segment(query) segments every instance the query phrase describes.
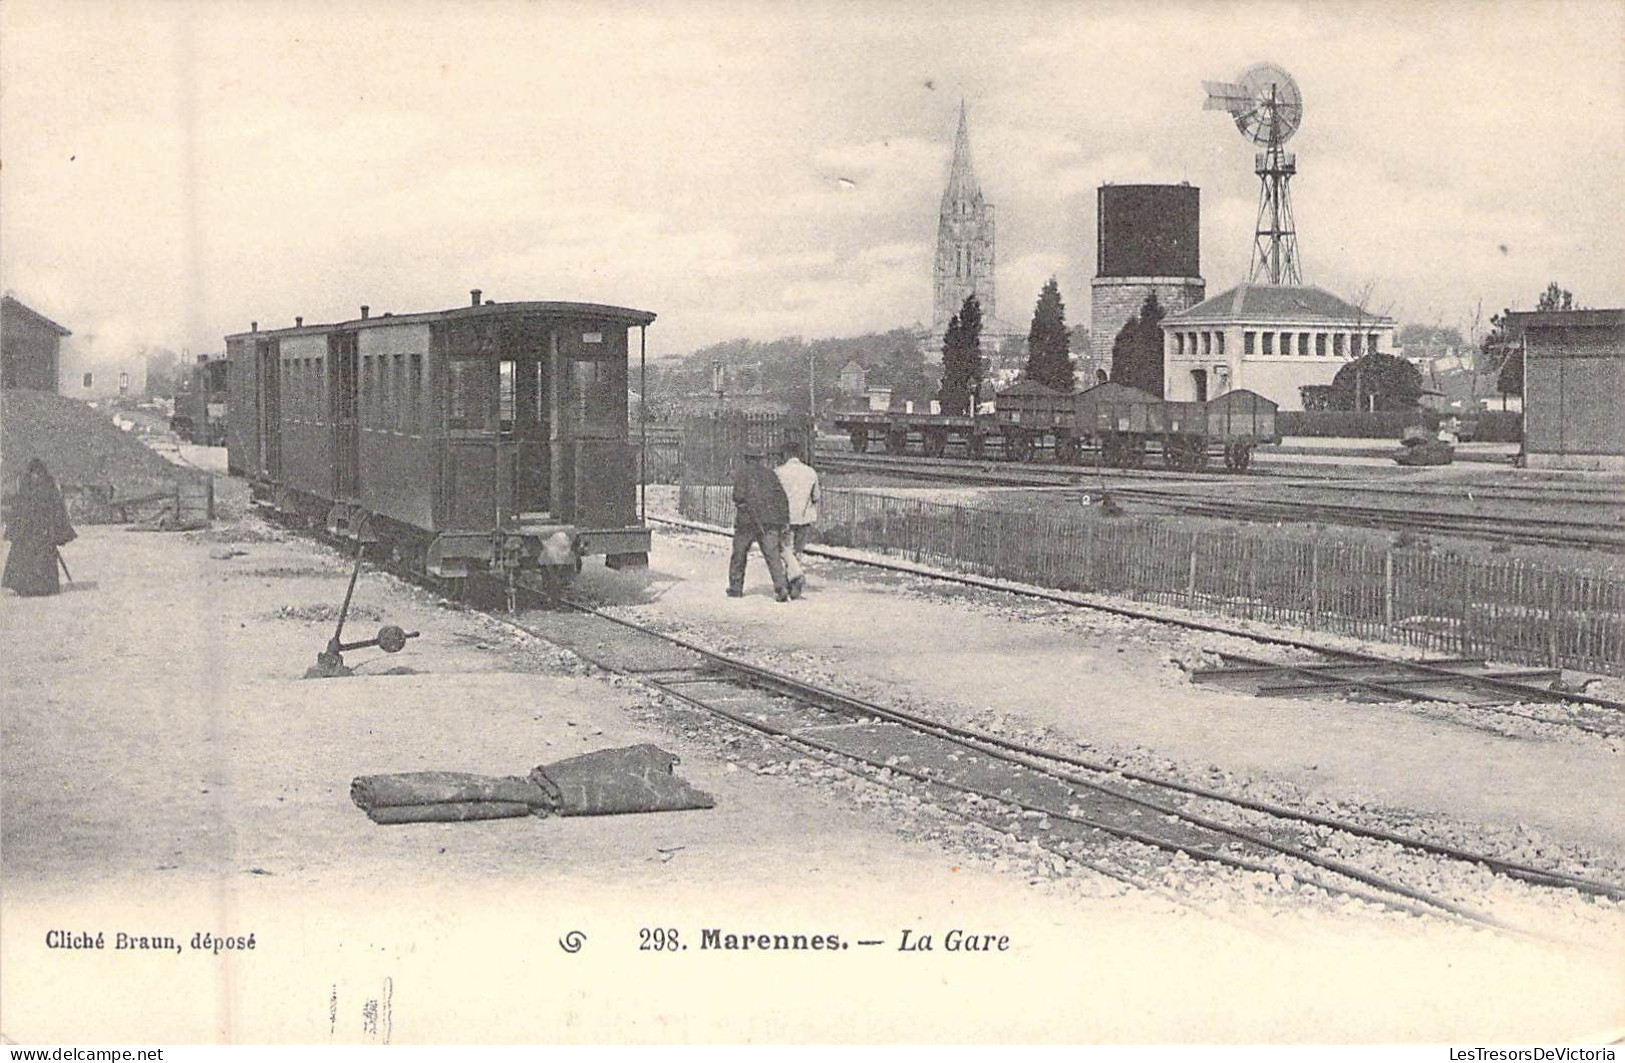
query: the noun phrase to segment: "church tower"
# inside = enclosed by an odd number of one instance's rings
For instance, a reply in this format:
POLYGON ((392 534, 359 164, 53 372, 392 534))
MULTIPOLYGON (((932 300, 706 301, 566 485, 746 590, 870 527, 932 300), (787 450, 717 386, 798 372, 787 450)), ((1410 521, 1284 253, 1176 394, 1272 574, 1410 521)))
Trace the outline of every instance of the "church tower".
POLYGON ((965 299, 974 292, 978 297, 985 323, 996 319, 994 207, 984 199, 972 167, 965 106, 962 100, 954 151, 939 214, 938 243, 934 268, 933 332, 940 338, 950 318, 959 312, 965 299))

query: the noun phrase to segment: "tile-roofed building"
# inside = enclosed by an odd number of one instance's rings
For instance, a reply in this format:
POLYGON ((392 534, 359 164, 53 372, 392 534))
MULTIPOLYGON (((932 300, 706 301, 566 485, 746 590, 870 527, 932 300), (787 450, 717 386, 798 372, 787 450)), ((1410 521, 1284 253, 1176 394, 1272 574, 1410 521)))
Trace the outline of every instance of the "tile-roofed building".
POLYGON ((1241 284, 1167 317, 1163 321, 1165 398, 1176 400, 1203 400, 1243 387, 1277 402, 1284 411, 1304 408, 1300 388, 1330 385, 1340 367, 1371 352, 1392 353, 1393 319, 1358 307, 1316 286, 1241 284))
POLYGON ((22 303, 8 293, 0 298, 0 388, 8 389, 19 388, 57 392, 60 374, 60 340, 72 334, 69 330, 22 303))

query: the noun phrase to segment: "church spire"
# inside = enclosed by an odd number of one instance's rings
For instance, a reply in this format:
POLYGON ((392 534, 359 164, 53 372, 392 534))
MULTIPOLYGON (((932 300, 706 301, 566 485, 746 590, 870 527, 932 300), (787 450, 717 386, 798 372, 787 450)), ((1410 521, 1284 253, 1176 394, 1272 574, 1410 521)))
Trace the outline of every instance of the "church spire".
POLYGON ((966 104, 962 97, 958 126, 948 180, 943 199, 944 205, 962 202, 972 204, 981 200, 981 192, 973 171, 969 140, 966 104))

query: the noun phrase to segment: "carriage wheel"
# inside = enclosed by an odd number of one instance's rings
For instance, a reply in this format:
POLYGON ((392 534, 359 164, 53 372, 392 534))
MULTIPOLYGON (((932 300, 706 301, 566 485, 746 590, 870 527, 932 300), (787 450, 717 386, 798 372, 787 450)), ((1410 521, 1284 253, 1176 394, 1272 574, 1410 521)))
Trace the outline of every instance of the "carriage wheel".
POLYGON ((1252 451, 1252 447, 1248 444, 1242 443, 1234 445, 1235 455, 1235 467, 1240 470, 1245 471, 1250 467, 1252 451))
POLYGON ((1101 458, 1105 464, 1114 467, 1123 467, 1125 463, 1125 449, 1122 441, 1116 437, 1109 437, 1102 441, 1100 449, 1101 458))
POLYGON ((966 436, 966 447, 968 459, 979 460, 984 457, 984 441, 982 436, 978 434, 972 434, 966 436))
POLYGON ((1224 454, 1225 468, 1234 470, 1237 466, 1236 461, 1236 448, 1234 444, 1225 444, 1224 454))
POLYGON ((866 429, 852 429, 849 435, 850 445, 853 452, 860 453, 866 453, 868 444, 868 434, 866 429))
POLYGON ((1068 436, 1057 440, 1055 452, 1057 464, 1076 464, 1080 457, 1080 448, 1076 439, 1068 436))
POLYGON ((1024 435, 1016 435, 1011 440, 1010 448, 1013 460, 1018 462, 1027 463, 1033 460, 1035 452, 1035 447, 1032 439, 1024 435))
POLYGON ((1125 452, 1125 465, 1130 468, 1140 468, 1144 466, 1146 457, 1145 444, 1143 440, 1133 440, 1126 445, 1125 452))
POLYGON ((888 432, 886 439, 886 452, 890 454, 902 454, 906 451, 907 439, 907 432, 894 430, 888 432))
POLYGON ((931 431, 924 434, 924 451, 927 457, 939 458, 944 455, 947 443, 947 436, 945 431, 931 431))

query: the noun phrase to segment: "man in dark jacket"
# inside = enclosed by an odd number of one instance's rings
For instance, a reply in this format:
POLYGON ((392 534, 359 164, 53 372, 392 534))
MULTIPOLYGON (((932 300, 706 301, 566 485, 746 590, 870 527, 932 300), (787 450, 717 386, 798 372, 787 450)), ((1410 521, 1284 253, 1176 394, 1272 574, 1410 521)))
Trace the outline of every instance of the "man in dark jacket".
POLYGON ((765 463, 765 449, 746 449, 732 489, 736 512, 732 554, 729 566, 729 597, 742 597, 749 551, 753 543, 759 546, 771 574, 777 601, 789 601, 789 588, 782 556, 784 532, 789 524, 788 500, 778 477, 765 463))

